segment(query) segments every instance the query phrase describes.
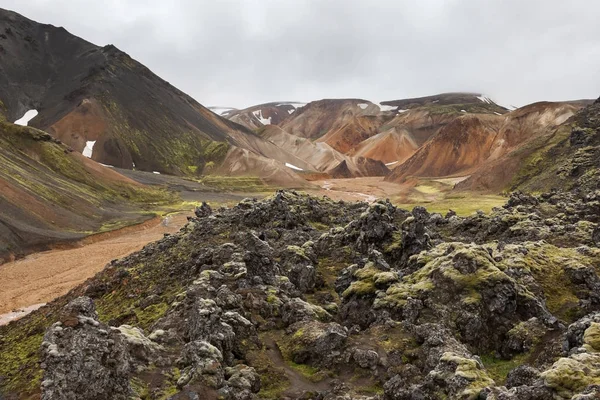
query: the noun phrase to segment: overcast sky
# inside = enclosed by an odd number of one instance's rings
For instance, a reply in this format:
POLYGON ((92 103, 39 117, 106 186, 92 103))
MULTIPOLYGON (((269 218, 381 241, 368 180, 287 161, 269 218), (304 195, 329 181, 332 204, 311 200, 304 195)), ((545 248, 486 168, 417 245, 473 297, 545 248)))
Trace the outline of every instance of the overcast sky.
POLYGON ((356 97, 379 101, 427 95, 450 91, 473 91, 485 93, 502 104, 522 105, 541 100, 563 100, 600 97, 600 2, 592 0, 323 0, 159 0, 26 0, 0 0, 0 7, 11 9, 37 21, 65 27, 68 31, 98 45, 113 44, 206 106, 225 106, 242 107, 270 101, 307 101, 325 98, 356 97))

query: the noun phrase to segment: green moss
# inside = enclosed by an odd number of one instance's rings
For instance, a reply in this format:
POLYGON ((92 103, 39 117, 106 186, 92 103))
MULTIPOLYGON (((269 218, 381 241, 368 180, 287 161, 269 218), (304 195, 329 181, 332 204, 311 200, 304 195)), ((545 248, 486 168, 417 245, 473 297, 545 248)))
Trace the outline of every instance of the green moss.
POLYGON ((379 383, 374 383, 372 384, 363 386, 359 386, 356 390, 357 393, 365 395, 383 395, 384 391, 383 386, 379 383))
POLYGON ((166 303, 163 303, 152 305, 147 307, 143 310, 136 309, 135 312, 137 319, 139 327, 146 329, 159 319, 164 316, 169 307, 166 303))
POLYGON ((579 392, 589 385, 600 385, 600 354, 581 353, 573 355, 568 358, 561 358, 553 364, 551 368, 542 373, 542 377, 545 381, 547 385, 557 391, 558 395, 564 398, 571 398, 575 393, 579 392))
POLYGON ((467 387, 464 388, 460 394, 460 398, 467 399, 477 399, 481 391, 486 387, 495 385, 494 380, 490 378, 485 370, 481 368, 476 360, 461 357, 454 353, 450 352, 447 352, 442 355, 441 360, 447 362, 455 364, 456 368, 454 372, 455 375, 466 379, 470 382, 467 387))
POLYGON ((302 375, 303 377, 312 382, 317 382, 322 381, 324 377, 319 368, 314 367, 304 364, 299 364, 292 361, 287 361, 288 365, 302 375))
POLYGON ((353 295, 360 296, 366 296, 374 294, 376 291, 376 289, 373 281, 364 281, 360 280, 352 282, 350 286, 342 293, 342 297, 346 298, 353 295))
POLYGON ((196 180, 209 188, 212 188, 217 191, 239 192, 252 193, 262 193, 272 191, 273 189, 259 178, 250 176, 230 176, 208 175, 196 180))
POLYGON ((131 379, 130 384, 134 392, 137 397, 143 400, 149 400, 151 399, 149 387, 147 383, 138 378, 135 378, 131 379))
POLYGON ((0 374, 3 391, 25 394, 33 393, 38 391, 42 375, 42 371, 39 366, 39 352, 46 326, 53 322, 45 319, 44 315, 38 313, 30 319, 28 323, 21 321, 10 325, 11 330, 0 331, 0 374))
POLYGON ((444 214, 451 210, 460 216, 466 216, 474 214, 478 210, 488 213, 495 207, 500 207, 506 203, 506 197, 497 195, 486 195, 467 192, 449 192, 448 194, 440 196, 434 200, 423 198, 409 198, 408 201, 400 199, 393 202, 401 208, 410 209, 416 206, 425 206, 429 212, 433 213, 435 212, 444 214))
POLYGON ((518 366, 525 364, 528 356, 528 354, 520 354, 509 360, 498 358, 492 355, 484 355, 480 356, 482 362, 490 376, 496 383, 500 385, 505 383, 508 373, 518 366))
POLYGON ((319 222, 309 222, 310 225, 315 229, 319 231, 327 231, 329 230, 329 226, 323 223, 319 222))
POLYGON ((584 334, 584 347, 587 351, 592 352, 600 352, 600 323, 592 322, 590 326, 586 330, 584 334))

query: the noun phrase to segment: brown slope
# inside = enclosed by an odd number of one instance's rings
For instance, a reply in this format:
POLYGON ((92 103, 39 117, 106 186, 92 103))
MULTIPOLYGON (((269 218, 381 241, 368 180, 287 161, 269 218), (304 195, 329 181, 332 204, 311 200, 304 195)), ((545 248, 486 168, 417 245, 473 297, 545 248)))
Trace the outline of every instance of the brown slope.
POLYGON ((345 174, 350 177, 371 176, 382 176, 387 175, 389 171, 384 164, 379 161, 370 159, 363 157, 351 157, 338 152, 326 143, 320 142, 313 142, 308 139, 289 134, 277 126, 271 125, 264 128, 261 132, 262 137, 279 148, 284 148, 296 156, 312 166, 315 171, 324 172, 328 172, 343 164, 342 167, 349 171, 345 174))
POLYGON ((309 183, 291 168, 276 160, 263 157, 246 149, 232 147, 228 152, 223 163, 213 172, 218 175, 235 176, 259 176, 266 184, 274 186, 282 186, 290 188, 297 188, 312 187, 309 183))
POLYGON ((279 125, 299 108, 305 105, 305 103, 293 102, 272 102, 254 106, 240 110, 232 109, 224 111, 221 115, 229 120, 244 126, 252 130, 258 129, 270 124, 279 125))
MULTIPOLYGON (((411 176, 432 177, 476 174, 481 167, 502 164, 501 159, 524 144, 565 121, 576 110, 576 106, 557 103, 536 103, 501 116, 493 115, 466 115, 456 119, 444 127, 409 159, 394 170, 387 179, 400 182, 411 176)), ((502 181, 504 176, 509 174, 503 171, 497 180, 502 181)))
POLYGON ((283 121, 280 125, 285 131, 297 136, 313 139, 319 138, 324 135, 329 131, 338 129, 353 120, 356 116, 375 115, 380 114, 380 108, 376 105, 368 101, 360 99, 325 99, 311 102, 296 111, 287 119, 283 121))
POLYGON ((376 116, 360 116, 353 118, 347 123, 337 129, 333 129, 315 141, 319 142, 323 142, 328 144, 336 150, 342 153, 346 153, 365 140, 377 134, 379 128, 383 122, 383 118, 376 116))
POLYGON ((261 139, 245 128, 214 114, 190 97, 154 74, 147 68, 112 45, 99 47, 73 35, 62 28, 36 23, 16 13, 0 9, 0 23, 2 54, 0 58, 0 98, 8 119, 13 121, 19 118, 29 109, 38 109, 39 115, 29 124, 47 131, 81 153, 87 141, 96 141, 92 155, 93 160, 128 169, 132 168, 181 175, 199 175, 207 164, 213 165, 221 163, 231 146, 243 147, 246 143, 261 139), (239 139, 253 135, 252 139, 239 139))
POLYGON ((501 157, 485 164, 467 179, 457 184, 457 189, 488 191, 513 190, 519 188, 531 191, 549 190, 553 185, 567 187, 562 184, 557 184, 558 178, 556 171, 561 166, 561 157, 558 152, 552 156, 546 154, 546 150, 559 146, 555 144, 560 142, 562 146, 567 147, 564 139, 569 137, 574 114, 581 115, 583 107, 591 102, 586 100, 567 102, 542 102, 523 107, 508 114, 510 118, 513 132, 523 132, 526 136, 523 143, 501 157))
POLYGON ((403 162, 415 153, 419 146, 410 133, 405 129, 395 127, 383 132, 382 132, 365 140, 348 152, 349 155, 366 157, 382 161, 386 164, 391 164, 396 166, 403 162))
POLYGON ((483 113, 496 112, 502 114, 507 112, 507 109, 494 103, 491 99, 478 93, 456 92, 445 93, 429 96, 387 101, 383 101, 381 105, 397 108, 396 112, 416 108, 433 106, 437 107, 452 106, 460 106, 459 110, 464 108, 467 112, 476 113, 483 113))
POLYGON ((11 255, 18 257, 31 251, 45 249, 53 243, 75 240, 102 229, 106 224, 113 223, 124 225, 149 219, 152 215, 143 211, 155 209, 158 204, 173 200, 170 195, 143 186, 70 150, 46 133, 32 128, 18 126, 0 121, 0 260, 11 255))

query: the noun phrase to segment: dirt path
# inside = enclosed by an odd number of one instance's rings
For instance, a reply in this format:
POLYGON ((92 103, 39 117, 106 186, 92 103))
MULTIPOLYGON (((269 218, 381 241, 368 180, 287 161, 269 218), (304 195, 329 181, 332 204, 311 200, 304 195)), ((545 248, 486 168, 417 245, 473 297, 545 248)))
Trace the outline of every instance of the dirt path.
POLYGON ((311 182, 321 187, 321 189, 312 190, 307 190, 307 192, 321 196, 325 195, 335 200, 356 201, 363 201, 372 202, 382 198, 384 199, 406 193, 410 190, 410 186, 389 182, 385 182, 383 177, 362 177, 364 178, 332 179, 315 181, 311 182))
POLYGON ((285 395, 294 397, 295 398, 306 392, 324 391, 325 390, 330 389, 328 382, 324 381, 318 382, 312 382, 308 380, 298 372, 292 368, 286 363, 278 346, 274 339, 267 336, 264 340, 267 354, 275 366, 283 369, 290 383, 290 387, 286 390, 285 395))
POLYGON ((162 238, 165 233, 174 233, 187 222, 186 216, 190 214, 177 214, 169 217, 167 227, 159 219, 134 227, 129 227, 119 231, 112 232, 98 239, 89 239, 80 247, 63 250, 54 250, 34 254, 14 262, 4 264, 0 266, 0 325, 7 323, 12 319, 23 315, 19 310, 51 301, 55 298, 65 294, 71 289, 102 270, 107 263, 114 259, 118 259, 142 248, 145 244, 162 238))

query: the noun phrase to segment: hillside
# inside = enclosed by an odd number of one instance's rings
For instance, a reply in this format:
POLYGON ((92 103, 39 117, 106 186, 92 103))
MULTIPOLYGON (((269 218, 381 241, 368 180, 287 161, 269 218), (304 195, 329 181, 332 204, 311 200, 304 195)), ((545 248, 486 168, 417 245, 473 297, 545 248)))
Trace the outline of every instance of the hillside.
MULTIPOLYGON (((412 176, 422 177, 462 176, 475 174, 470 182, 475 182, 475 179, 487 179, 488 183, 484 185, 487 189, 497 189, 503 185, 514 169, 503 163, 505 156, 520 149, 527 143, 557 127, 575 113, 581 106, 576 104, 543 102, 530 105, 503 115, 487 114, 474 114, 464 113, 443 127, 409 159, 394 169, 387 179, 391 181, 401 182, 412 176), (495 164, 499 166, 496 174, 490 174, 485 168, 495 164)), ((462 188, 470 183, 462 183, 462 188)))
POLYGON ((303 107, 306 103, 292 102, 272 102, 253 106, 242 110, 221 108, 217 111, 223 110, 219 114, 229 120, 244 126, 249 129, 254 130, 270 124, 276 125, 280 124, 299 108, 303 107))
POLYGON ((382 201, 373 204, 336 202, 290 192, 280 192, 263 201, 245 199, 235 207, 214 212, 205 204, 179 233, 170 235, 132 255, 111 263, 94 278, 26 317, 0 329, 0 392, 7 399, 45 398, 126 399, 130 398, 275 399, 326 399, 389 400, 430 399, 584 399, 598 393, 600 308, 597 300, 600 253, 595 245, 598 231, 597 198, 557 192, 540 197, 514 194, 503 208, 467 217, 432 215, 420 206, 409 212, 382 201))
POLYGON ((76 240, 95 232, 102 231, 146 220, 154 216, 153 212, 175 200, 173 195, 138 184, 110 169, 102 166, 73 151, 46 133, 33 128, 23 127, 0 121, 0 260, 21 256, 29 252, 43 250, 54 244, 76 240))
POLYGON ((591 193, 599 188, 600 172, 598 162, 600 158, 600 100, 598 100, 582 109, 581 101, 572 105, 581 108, 576 114, 559 127, 533 143, 522 151, 521 162, 515 164, 516 174, 510 182, 510 188, 531 191, 543 191, 554 189, 576 190, 582 193, 591 193))
POLYGON ((379 106, 368 101, 359 99, 323 99, 325 100, 314 101, 307 104, 292 114, 291 117, 280 123, 280 127, 288 133, 298 136, 311 139, 318 139, 330 131, 338 129, 345 125, 358 116, 377 115, 381 112, 379 106))
MULTIPOLYGON (((316 142, 287 133, 277 126, 271 125, 262 129, 260 133, 263 138, 278 147, 288 149, 293 155, 302 160, 310 166, 308 169, 302 168, 307 172, 321 172, 333 177, 350 177, 373 176, 382 176, 387 175, 389 171, 382 162, 372 159, 364 157, 353 157, 343 154, 324 142, 316 142)), ((307 174, 302 176, 310 178, 307 174)), ((295 164, 298 166, 303 164, 295 164)))
MULTIPOLYGON (((246 128, 218 116, 187 95, 154 74, 147 68, 112 45, 99 47, 68 33, 65 29, 37 23, 11 11, 0 10, 0 43, 3 55, 0 59, 0 98, 8 120, 15 121, 31 108, 40 112, 29 124, 46 131, 77 151, 82 152, 87 144, 93 160, 117 167, 181 175, 197 175, 208 172, 223 162, 230 149, 238 147, 254 150, 245 146, 262 140, 246 128)), ((270 150, 282 153, 265 144, 258 156, 271 158, 270 150)), ((248 175, 257 174, 262 168, 242 172, 248 175)))

